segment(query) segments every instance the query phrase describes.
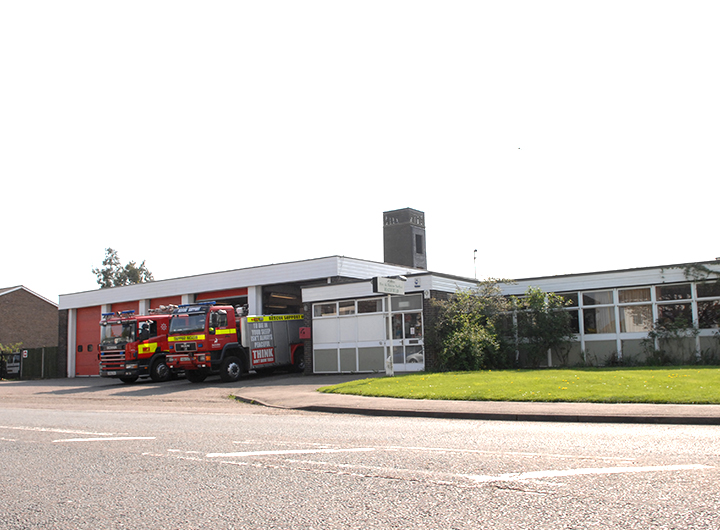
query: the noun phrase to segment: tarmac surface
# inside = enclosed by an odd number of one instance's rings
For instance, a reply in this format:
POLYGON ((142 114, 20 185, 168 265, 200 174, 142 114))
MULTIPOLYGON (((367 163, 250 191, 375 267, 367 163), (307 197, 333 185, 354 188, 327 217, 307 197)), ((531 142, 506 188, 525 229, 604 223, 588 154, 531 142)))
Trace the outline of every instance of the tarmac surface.
POLYGON ((250 374, 236 383, 221 383, 218 377, 212 377, 199 385, 183 380, 155 384, 146 379, 127 386, 118 380, 92 377, 46 380, 0 382, 0 409, 9 407, 51 408, 59 405, 86 408, 102 407, 106 410, 122 410, 128 407, 151 408, 158 403, 189 411, 206 410, 209 405, 215 410, 232 410, 233 400, 279 409, 332 413, 391 416, 464 419, 477 420, 662 424, 720 425, 720 405, 690 405, 511 402, 431 400, 365 397, 318 392, 319 388, 349 381, 368 378, 368 374, 328 375, 279 374, 268 376, 250 374))
POLYGON ((695 405, 563 403, 426 400, 366 397, 317 392, 317 388, 368 377, 365 375, 333 376, 276 376, 250 381, 232 392, 237 399, 270 407, 332 413, 343 413, 386 416, 425 417, 484 420, 573 422, 720 425, 720 405, 695 405))

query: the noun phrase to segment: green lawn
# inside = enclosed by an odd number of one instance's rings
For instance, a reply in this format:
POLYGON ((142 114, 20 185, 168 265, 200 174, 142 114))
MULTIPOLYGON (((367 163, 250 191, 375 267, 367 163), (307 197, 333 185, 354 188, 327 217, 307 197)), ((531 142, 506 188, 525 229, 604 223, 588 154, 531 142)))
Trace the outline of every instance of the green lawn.
POLYGON ((392 377, 376 377, 320 388, 321 392, 362 395, 366 396, 450 400, 505 401, 540 401, 622 403, 677 403, 720 404, 720 367, 675 367, 671 368, 609 368, 520 370, 437 373, 422 373, 392 377))

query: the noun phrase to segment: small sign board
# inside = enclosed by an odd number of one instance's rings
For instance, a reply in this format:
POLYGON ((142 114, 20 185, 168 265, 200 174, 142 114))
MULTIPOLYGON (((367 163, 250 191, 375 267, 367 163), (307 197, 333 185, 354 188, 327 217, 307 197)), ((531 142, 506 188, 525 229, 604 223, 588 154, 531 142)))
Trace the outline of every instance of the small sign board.
POLYGON ((400 295, 405 294, 405 281, 397 278, 375 277, 373 280, 373 292, 380 293, 400 295))

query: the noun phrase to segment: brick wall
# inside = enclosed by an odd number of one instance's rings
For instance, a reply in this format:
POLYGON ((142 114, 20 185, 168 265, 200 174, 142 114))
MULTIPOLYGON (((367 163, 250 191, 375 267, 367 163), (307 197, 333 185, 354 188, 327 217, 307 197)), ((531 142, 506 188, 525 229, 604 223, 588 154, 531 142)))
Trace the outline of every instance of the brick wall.
POLYGON ((58 334, 59 314, 57 306, 50 303, 23 289, 20 289, 0 296, 0 343, 6 345, 22 342, 22 348, 31 348, 54 347, 58 346, 58 334))

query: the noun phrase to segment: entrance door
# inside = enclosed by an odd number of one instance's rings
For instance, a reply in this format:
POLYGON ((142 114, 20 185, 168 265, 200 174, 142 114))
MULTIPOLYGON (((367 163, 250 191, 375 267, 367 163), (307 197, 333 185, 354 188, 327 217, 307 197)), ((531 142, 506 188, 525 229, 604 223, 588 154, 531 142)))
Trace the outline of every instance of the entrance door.
POLYGON ((425 369, 422 313, 421 311, 397 313, 392 314, 393 323, 392 328, 393 332, 392 343, 394 371, 402 372, 421 371, 425 369))

